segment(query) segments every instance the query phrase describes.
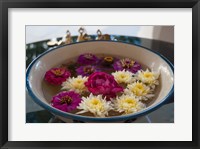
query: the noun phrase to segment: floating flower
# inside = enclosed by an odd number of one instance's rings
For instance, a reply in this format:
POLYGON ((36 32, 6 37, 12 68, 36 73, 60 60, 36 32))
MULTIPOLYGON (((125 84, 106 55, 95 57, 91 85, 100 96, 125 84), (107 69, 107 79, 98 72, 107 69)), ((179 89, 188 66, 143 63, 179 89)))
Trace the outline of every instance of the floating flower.
POLYGON ((124 58, 124 59, 119 60, 114 63, 113 66, 115 70, 120 71, 124 70, 124 69, 129 71, 133 73, 135 73, 139 70, 141 69, 141 65, 133 60, 128 58, 124 58))
POLYGON ((64 68, 53 68, 51 69, 45 73, 44 79, 51 84, 56 85, 61 85, 65 80, 66 82, 66 79, 70 77, 71 73, 64 68))
POLYGON ((144 83, 148 84, 148 85, 152 86, 156 87, 154 86, 159 84, 159 81, 157 80, 159 76, 159 73, 154 72, 150 72, 148 69, 145 71, 141 70, 137 72, 136 76, 137 76, 138 79, 144 83))
POLYGON ((102 98, 102 95, 95 96, 92 94, 90 94, 89 97, 83 97, 83 100, 82 101, 77 108, 77 109, 81 109, 83 111, 81 111, 76 114, 86 113, 84 112, 90 112, 94 114, 94 116, 99 117, 106 117, 104 116, 108 115, 108 110, 109 112, 112 108, 111 103, 110 101, 106 101, 105 98, 102 98))
POLYGON ((103 94, 101 95, 106 96, 106 99, 110 100, 108 99, 115 97, 117 93, 122 92, 123 90, 123 88, 115 81, 113 76, 104 72, 95 72, 89 76, 88 80, 85 84, 89 91, 95 95, 103 94))
POLYGON ((79 104, 81 101, 80 95, 76 93, 73 91, 65 91, 61 92, 56 95, 52 98, 51 105, 56 108, 65 112, 69 112, 76 109, 79 104))
POLYGON ((141 100, 147 100, 155 95, 151 94, 151 90, 150 87, 149 87, 143 83, 141 82, 136 82, 132 84, 129 84, 127 87, 127 89, 125 89, 125 93, 130 95, 134 95, 140 99, 141 100))
POLYGON ((123 83, 127 84, 132 83, 135 79, 134 78, 134 74, 131 72, 123 70, 124 71, 117 71, 111 74, 115 77, 114 78, 117 82, 118 83, 123 83))
POLYGON ((78 58, 77 62, 82 65, 88 65, 97 64, 99 61, 99 59, 94 55, 90 53, 86 53, 81 55, 78 57, 78 58))
POLYGON ((81 93, 87 91, 87 89, 85 85, 85 81, 86 82, 88 78, 87 77, 77 76, 76 78, 74 77, 68 79, 67 81, 63 82, 62 87, 63 90, 67 90, 74 91, 78 93, 81 93))
POLYGON ((103 57, 101 61, 102 61, 102 65, 105 66, 111 66, 113 64, 116 59, 114 57, 110 56, 106 56, 104 57, 103 57))
POLYGON ((124 112, 124 114, 128 114, 137 112, 145 108, 145 104, 144 104, 138 100, 135 96, 131 95, 122 95, 122 96, 115 98, 117 99, 113 101, 114 103, 114 107, 117 111, 121 113, 122 112, 124 112))
POLYGON ((84 76, 88 76, 94 72, 98 71, 98 70, 95 66, 89 65, 85 65, 87 66, 80 66, 80 67, 76 69, 77 74, 80 75, 84 76))

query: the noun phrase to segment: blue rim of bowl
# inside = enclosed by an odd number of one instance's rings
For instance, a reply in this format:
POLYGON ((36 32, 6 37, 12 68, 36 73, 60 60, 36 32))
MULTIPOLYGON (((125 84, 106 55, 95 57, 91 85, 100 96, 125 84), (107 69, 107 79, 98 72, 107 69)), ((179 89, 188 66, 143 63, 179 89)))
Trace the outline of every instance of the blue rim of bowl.
POLYGON ((48 50, 40 55, 30 63, 26 71, 26 87, 28 91, 29 94, 36 103, 45 109, 53 113, 62 117, 76 120, 88 122, 110 122, 123 121, 132 119, 140 117, 145 115, 153 111, 154 111, 160 107, 171 98, 174 92, 174 83, 169 92, 160 102, 154 105, 147 108, 136 113, 132 114, 117 116, 101 118, 95 117, 83 116, 65 112, 59 110, 43 102, 35 95, 31 89, 29 79, 30 72, 32 68, 32 67, 35 63, 39 59, 43 56, 50 52, 63 47, 75 44, 80 44, 88 42, 114 42, 132 45, 140 47, 153 53, 157 55, 165 61, 170 67, 174 75, 174 67, 172 63, 166 58, 164 56, 157 52, 142 46, 136 44, 119 41, 113 41, 103 40, 95 41, 97 40, 93 40, 91 41, 85 41, 64 45, 48 50))

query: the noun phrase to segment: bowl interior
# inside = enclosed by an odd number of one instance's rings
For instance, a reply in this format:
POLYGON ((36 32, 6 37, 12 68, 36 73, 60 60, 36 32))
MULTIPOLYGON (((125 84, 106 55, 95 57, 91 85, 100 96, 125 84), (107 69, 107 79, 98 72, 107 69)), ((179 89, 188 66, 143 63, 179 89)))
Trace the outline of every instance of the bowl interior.
POLYGON ((28 84, 34 95, 42 102, 48 106, 50 99, 45 99, 42 87, 42 83, 44 76, 45 72, 53 67, 57 66, 68 59, 74 58, 81 54, 86 53, 100 54, 113 55, 121 57, 128 57, 133 59, 141 64, 143 68, 149 68, 152 70, 160 72, 159 83, 161 84, 157 87, 155 99, 150 103, 147 109, 153 106, 158 104, 162 101, 165 96, 167 96, 173 86, 173 71, 167 62, 160 56, 142 47, 136 46, 135 45, 118 42, 100 41, 94 41, 92 42, 84 42, 76 44, 72 44, 54 49, 47 52, 41 56, 35 61, 30 65, 29 70, 28 77, 27 75, 28 84))

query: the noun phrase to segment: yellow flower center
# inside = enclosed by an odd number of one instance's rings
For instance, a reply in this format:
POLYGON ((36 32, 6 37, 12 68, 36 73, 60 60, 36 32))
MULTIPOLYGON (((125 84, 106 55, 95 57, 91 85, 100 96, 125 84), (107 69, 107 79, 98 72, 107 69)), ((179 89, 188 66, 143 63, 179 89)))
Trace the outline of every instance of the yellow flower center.
POLYGON ((127 77, 125 74, 120 74, 120 77, 123 79, 127 77))
POLYGON ((84 86, 84 81, 80 79, 78 79, 74 82, 73 86, 77 89, 82 89, 84 86))
POLYGON ((77 80, 76 83, 79 84, 83 83, 83 80, 77 80))
POLYGON ((143 90, 144 88, 145 87, 141 84, 137 84, 136 87, 136 88, 141 89, 143 90))
POLYGON ((126 101, 125 102, 134 107, 135 107, 136 103, 136 101, 132 99, 128 98, 124 100, 126 101))
POLYGON ((149 72, 145 72, 144 75, 145 78, 152 78, 153 77, 153 73, 149 72))
POLYGON ((72 98, 70 96, 66 95, 67 96, 62 97, 60 101, 63 105, 65 103, 70 104, 72 102, 72 98))
POLYGON ((104 60, 108 62, 112 62, 113 61, 113 57, 112 57, 108 56, 110 57, 105 57, 104 60))
POLYGON ((137 101, 134 99, 130 97, 126 97, 122 99, 119 101, 119 108, 124 110, 126 114, 127 113, 132 113, 133 112, 133 108, 134 110, 137 106, 137 101))
POLYGON ((141 96, 146 94, 148 92, 145 90, 145 86, 141 83, 138 83, 133 87, 132 92, 137 96, 141 96))
POLYGON ((90 106, 92 109, 101 110, 99 111, 103 110, 103 106, 102 102, 98 99, 95 98, 91 100, 90 102, 90 106))
POLYGON ((55 70, 51 70, 53 74, 55 74, 57 76, 62 76, 64 72, 64 71, 61 70, 61 69, 57 69, 55 70))
POLYGON ((91 100, 91 102, 93 105, 97 105, 101 103, 98 99, 95 98, 91 100))

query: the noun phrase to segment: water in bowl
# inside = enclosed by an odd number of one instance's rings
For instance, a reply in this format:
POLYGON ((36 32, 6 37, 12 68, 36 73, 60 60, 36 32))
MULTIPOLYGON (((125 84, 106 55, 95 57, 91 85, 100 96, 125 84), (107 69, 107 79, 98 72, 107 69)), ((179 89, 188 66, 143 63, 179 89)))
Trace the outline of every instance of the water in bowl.
MULTIPOLYGON (((61 90, 62 86, 55 86, 50 84, 43 79, 42 84, 42 88, 44 96, 46 100, 50 105, 51 103, 52 97, 61 92, 61 90)), ((69 59, 64 62, 57 65, 56 67, 63 67, 70 71, 71 73, 71 77, 76 77, 77 75, 76 70, 80 65, 75 61, 77 61, 77 57, 71 59, 69 59)), ((147 107, 151 106, 154 102, 158 96, 160 91, 160 85, 155 88, 154 93, 155 96, 152 98, 146 101, 143 101, 143 102, 146 106, 147 107)), ((109 74, 110 74, 115 71, 111 64, 109 67, 108 65, 101 65, 100 68, 100 70, 109 74)), ((113 57, 117 59, 121 59, 125 57, 115 56, 117 55, 112 55, 98 54, 97 57, 101 59, 101 58, 108 57, 113 57)), ((106 117, 110 117, 117 116, 124 114, 113 110, 110 110, 108 116, 106 117)), ((85 112, 87 113, 79 114, 80 115, 93 117, 95 116, 91 113, 89 112, 85 112)), ((74 114, 75 114, 81 110, 77 109, 75 110, 68 112, 74 114)), ((144 64, 140 63, 142 67, 143 70, 146 70, 147 68, 147 66, 143 65, 144 64)), ((159 76, 159 83, 161 82, 159 76)))

